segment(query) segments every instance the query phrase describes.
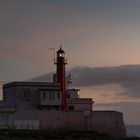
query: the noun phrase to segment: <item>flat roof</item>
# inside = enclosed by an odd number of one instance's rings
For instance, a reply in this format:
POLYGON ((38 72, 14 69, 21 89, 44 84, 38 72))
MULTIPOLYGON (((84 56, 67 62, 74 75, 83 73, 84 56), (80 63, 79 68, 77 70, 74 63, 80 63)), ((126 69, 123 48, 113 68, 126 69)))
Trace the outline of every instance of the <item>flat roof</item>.
POLYGON ((1 107, 0 108, 0 113, 14 113, 15 111, 15 109, 13 108, 1 107))
POLYGON ((77 104, 82 104, 80 103, 85 104, 93 104, 95 102, 91 99, 93 98, 71 98, 73 99, 69 99, 68 102, 68 103, 77 104))
POLYGON ((108 113, 106 114, 110 113, 113 114, 111 113, 115 114, 118 114, 123 115, 123 113, 119 111, 113 110, 94 110, 93 113, 105 113, 103 114, 108 113))
POLYGON ((51 86, 49 87, 54 86, 60 86, 60 84, 59 83, 49 82, 37 82, 23 81, 15 81, 13 82, 7 83, 3 85, 3 88, 5 88, 13 86, 51 86))

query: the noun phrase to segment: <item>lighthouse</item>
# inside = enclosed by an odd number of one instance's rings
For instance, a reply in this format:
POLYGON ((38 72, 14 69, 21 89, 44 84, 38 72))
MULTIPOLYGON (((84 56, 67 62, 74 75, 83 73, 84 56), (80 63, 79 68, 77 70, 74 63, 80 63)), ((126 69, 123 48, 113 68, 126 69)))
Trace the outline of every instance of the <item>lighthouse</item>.
POLYGON ((57 53, 56 62, 55 60, 56 67, 56 71, 57 79, 56 79, 59 84, 60 82, 61 94, 61 106, 62 110, 66 110, 67 108, 67 98, 66 83, 66 78, 65 69, 65 65, 67 64, 65 56, 65 53, 63 49, 62 51, 62 47, 60 44, 60 49, 55 53, 57 53))

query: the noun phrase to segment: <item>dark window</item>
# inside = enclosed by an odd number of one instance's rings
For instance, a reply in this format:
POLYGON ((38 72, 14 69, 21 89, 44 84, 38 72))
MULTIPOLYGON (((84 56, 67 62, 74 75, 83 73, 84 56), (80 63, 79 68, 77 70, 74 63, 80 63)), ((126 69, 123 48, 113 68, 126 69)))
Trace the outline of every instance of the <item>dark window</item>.
POLYGON ((74 106, 69 106, 69 110, 72 111, 74 110, 74 106))
POLYGON ((5 128, 6 128, 10 127, 8 125, 8 119, 10 117, 6 114, 2 114, 1 117, 1 126, 5 128))
POLYGON ((60 99, 60 92, 57 92, 57 99, 60 99))
POLYGON ((49 97, 48 99, 51 100, 55 100, 55 92, 53 91, 49 91, 49 95, 48 93, 49 97))
POLYGON ((49 100, 51 100, 51 92, 49 92, 49 100))
POLYGON ((57 110, 61 109, 60 108, 60 106, 58 105, 54 105, 53 104, 52 109, 57 110))
POLYGON ((50 104, 49 106, 48 104, 45 108, 48 110, 52 109, 51 108, 50 104))
POLYGON ((43 101, 46 97, 46 92, 43 92, 43 101))
POLYGON ((70 98, 70 94, 69 95, 68 93, 67 98, 70 98))
POLYGON ((55 100, 55 93, 53 91, 51 94, 52 100, 55 100))

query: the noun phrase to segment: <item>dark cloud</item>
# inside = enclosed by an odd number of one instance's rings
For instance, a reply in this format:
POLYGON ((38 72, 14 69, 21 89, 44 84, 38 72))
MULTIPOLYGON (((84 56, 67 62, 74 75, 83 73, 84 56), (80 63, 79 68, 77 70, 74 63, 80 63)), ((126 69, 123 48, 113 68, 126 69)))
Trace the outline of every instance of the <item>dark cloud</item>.
MULTIPOLYGON (((123 87, 127 89, 126 91, 121 93, 121 95, 137 98, 139 97, 140 99, 140 85, 139 87, 140 81, 140 65, 125 65, 127 66, 111 67, 101 67, 97 68, 83 67, 77 67, 70 70, 67 72, 71 74, 72 81, 74 86, 82 86, 87 87, 100 85, 109 84, 119 84, 123 87)), ((51 73, 52 74, 47 74, 37 78, 33 79, 35 81, 50 81, 53 74, 51 73)))
POLYGON ((121 84, 132 83, 136 83, 140 81, 140 65, 126 65, 128 66, 112 67, 102 67, 98 68, 80 67, 71 69, 72 78, 75 85, 80 86, 90 86, 106 84, 118 83, 121 84))
POLYGON ((29 81, 32 81, 37 82, 35 81, 42 82, 52 82, 53 78, 53 73, 49 73, 47 74, 46 74, 39 76, 35 78, 30 79, 29 81))

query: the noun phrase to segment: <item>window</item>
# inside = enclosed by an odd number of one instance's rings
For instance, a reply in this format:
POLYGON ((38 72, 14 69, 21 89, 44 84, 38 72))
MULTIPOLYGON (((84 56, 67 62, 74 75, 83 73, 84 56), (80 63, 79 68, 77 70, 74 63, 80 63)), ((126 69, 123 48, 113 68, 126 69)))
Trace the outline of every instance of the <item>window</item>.
POLYGON ((55 100, 55 95, 56 95, 54 91, 51 91, 47 94, 49 95, 48 99, 51 100, 55 100))
POLYGON ((74 106, 69 106, 69 110, 72 111, 74 110, 74 106))
POLYGON ((43 92, 43 100, 46 99, 46 92, 43 92))
POLYGON ((57 99, 60 99, 60 92, 56 92, 57 96, 57 99))
POLYGON ((30 100, 30 89, 23 89, 22 94, 23 100, 28 101, 30 100))
POLYGON ((52 100, 55 100, 55 93, 53 91, 51 95, 52 95, 52 100))
POLYGON ((52 105, 52 109, 56 110, 60 110, 60 106, 58 105, 52 105))
POLYGON ((64 57, 64 53, 59 53, 59 57, 64 57))
POLYGON ((51 92, 49 92, 49 100, 51 100, 51 92))
POLYGON ((68 93, 67 98, 70 98, 70 94, 69 95, 68 93))
POLYGON ((9 115, 5 114, 2 114, 1 117, 1 127, 6 128, 10 127, 8 125, 8 123, 9 115))

